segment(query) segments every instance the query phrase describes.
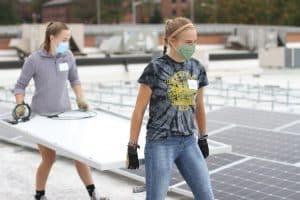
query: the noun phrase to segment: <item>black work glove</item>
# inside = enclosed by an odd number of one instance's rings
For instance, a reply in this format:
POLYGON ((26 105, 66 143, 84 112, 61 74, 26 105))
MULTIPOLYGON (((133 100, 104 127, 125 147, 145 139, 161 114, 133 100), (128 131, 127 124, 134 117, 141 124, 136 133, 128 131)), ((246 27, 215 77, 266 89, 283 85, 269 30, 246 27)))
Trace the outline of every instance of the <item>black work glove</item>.
POLYGON ((199 137, 198 141, 198 145, 205 159, 206 158, 209 156, 209 147, 207 141, 207 137, 209 136, 205 135, 200 137, 199 137))
POLYGON ((141 147, 138 145, 128 145, 127 154, 127 166, 128 164, 127 168, 130 169, 138 169, 139 167, 139 161, 138 156, 137 149, 141 147))

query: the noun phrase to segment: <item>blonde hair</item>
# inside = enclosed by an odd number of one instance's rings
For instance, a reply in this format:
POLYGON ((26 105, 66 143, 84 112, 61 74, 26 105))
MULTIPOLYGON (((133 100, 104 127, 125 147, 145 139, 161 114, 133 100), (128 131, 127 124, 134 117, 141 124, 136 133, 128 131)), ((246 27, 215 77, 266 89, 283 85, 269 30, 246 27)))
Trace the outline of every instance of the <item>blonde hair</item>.
POLYGON ((58 34, 62 31, 65 30, 69 30, 68 26, 65 23, 61 22, 50 22, 47 26, 45 34, 45 39, 43 44, 43 48, 48 52, 50 51, 50 46, 51 42, 50 37, 51 35, 55 35, 54 36, 58 34))
POLYGON ((194 27, 194 26, 191 20, 187 18, 183 17, 176 17, 178 18, 170 19, 166 20, 165 26, 165 30, 164 43, 163 54, 166 54, 168 45, 168 38, 173 37, 174 37, 183 31, 188 28, 194 27))

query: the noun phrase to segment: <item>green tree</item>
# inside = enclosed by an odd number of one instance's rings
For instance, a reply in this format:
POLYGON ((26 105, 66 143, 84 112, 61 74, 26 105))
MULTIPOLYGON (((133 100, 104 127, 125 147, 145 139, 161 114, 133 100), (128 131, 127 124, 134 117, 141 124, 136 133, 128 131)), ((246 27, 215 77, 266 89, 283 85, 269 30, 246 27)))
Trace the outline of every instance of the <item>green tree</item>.
POLYGON ((50 0, 32 0, 31 3, 31 5, 34 13, 35 12, 37 14, 41 15, 42 9, 43 4, 47 2, 48 1, 50 0))
POLYGON ((300 5, 299 0, 195 0, 195 21, 202 23, 226 23, 249 24, 259 24, 282 25, 300 25, 300 11, 299 13, 300 5))
MULTIPOLYGON (((100 13, 101 23, 119 23, 124 14, 128 8, 129 4, 125 1, 119 0, 101 0, 100 3, 100 13)), ((74 0, 74 10, 73 14, 84 23, 96 23, 97 21, 97 9, 96 4, 97 6, 97 0, 90 0, 87 4, 87 0, 74 0)))
POLYGON ((156 5, 154 9, 154 10, 150 18, 149 23, 158 24, 158 23, 162 23, 163 19, 161 15, 161 13, 158 7, 156 5))
POLYGON ((234 0, 218 0, 217 2, 216 15, 216 19, 218 23, 235 23, 252 24, 256 24, 267 23, 268 21, 269 11, 270 13, 266 0, 239 0, 238 3, 234 0))
POLYGON ((74 0, 73 2, 74 4, 73 8, 74 6, 73 13, 71 13, 83 23, 96 23, 97 18, 96 13, 96 0, 92 0, 88 2, 90 3, 86 3, 86 1, 82 0, 74 0))
POLYGON ((195 22, 200 23, 215 23, 216 21, 216 4, 214 0, 194 0, 194 6, 195 22))
POLYGON ((299 9, 300 11, 300 5, 298 0, 288 0, 284 2, 286 2, 286 6, 284 8, 283 16, 282 16, 284 24, 285 25, 287 25, 300 26, 300 14, 299 9))
POLYGON ((160 4, 157 3, 157 0, 144 0, 140 6, 141 6, 142 14, 142 19, 143 19, 142 23, 152 23, 156 24, 158 23, 162 23, 163 19, 160 10, 160 4))
POLYGON ((42 18, 41 20, 42 12, 43 4, 47 2, 48 1, 50 0, 31 0, 31 6, 33 14, 32 19, 33 22, 41 22, 42 18))
POLYGON ((13 24, 20 23, 20 18, 18 14, 17 15, 16 7, 17 1, 15 0, 1 0, 0 3, 0 24, 5 25, 9 24, 13 24))
POLYGON ((121 0, 102 0, 101 8, 103 8, 101 11, 101 18, 107 23, 119 23, 126 12, 131 8, 129 3, 125 1, 121 0))

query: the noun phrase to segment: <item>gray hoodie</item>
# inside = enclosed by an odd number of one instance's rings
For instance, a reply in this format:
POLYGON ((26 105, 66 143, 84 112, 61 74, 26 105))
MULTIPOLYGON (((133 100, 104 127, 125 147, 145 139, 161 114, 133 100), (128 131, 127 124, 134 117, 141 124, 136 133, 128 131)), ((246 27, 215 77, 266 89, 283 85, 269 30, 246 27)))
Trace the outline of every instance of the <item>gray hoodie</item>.
POLYGON ((63 112, 71 109, 71 106, 68 91, 68 86, 67 81, 68 79, 71 85, 80 84, 75 60, 71 51, 68 51, 62 54, 58 54, 55 56, 50 55, 46 50, 42 49, 33 53, 26 59, 24 64, 22 70, 21 74, 15 86, 14 94, 25 94, 25 90, 29 82, 33 78, 35 87, 35 91, 32 100, 31 107, 33 112, 40 114, 63 112))

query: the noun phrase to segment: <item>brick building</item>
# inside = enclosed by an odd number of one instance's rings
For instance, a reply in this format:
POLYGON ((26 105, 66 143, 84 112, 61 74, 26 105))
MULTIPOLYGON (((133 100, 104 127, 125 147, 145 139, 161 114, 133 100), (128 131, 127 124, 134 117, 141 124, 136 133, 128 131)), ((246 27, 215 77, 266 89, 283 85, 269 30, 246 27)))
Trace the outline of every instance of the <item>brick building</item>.
POLYGON ((73 13, 72 15, 73 9, 73 4, 72 0, 52 0, 43 4, 42 13, 42 22, 55 21, 60 21, 68 23, 73 23, 80 22, 78 19, 74 18, 73 13))
POLYGON ((171 18, 179 16, 185 16, 189 17, 190 15, 190 6, 191 0, 161 0, 160 5, 161 14, 163 18, 171 18))
MULTIPOLYGON (((73 3, 74 4, 72 0, 52 0, 47 2, 43 5, 42 14, 42 22, 53 21, 61 21, 69 23, 72 22, 80 22, 80 20, 76 19, 72 13, 73 7, 74 9, 73 3)), ((172 18, 178 16, 190 16, 190 4, 191 0, 155 0, 155 6, 160 10, 162 19, 168 18, 172 18)), ((145 5, 142 0, 136 0, 136 23, 147 23, 149 20, 149 12, 146 7, 142 6, 145 5)), ((132 13, 132 9, 128 9, 128 10, 121 19, 121 23, 132 23, 133 19, 132 13)), ((122 7, 131 7, 131 0, 124 0, 122 7)))
POLYGON ((34 21, 33 19, 34 17, 32 8, 31 3, 32 0, 19 0, 17 5, 16 6, 16 10, 20 17, 23 23, 24 22, 28 22, 26 23, 34 21))
MULTIPOLYGON (((191 0, 156 0, 155 2, 155 6, 158 7, 161 14, 162 19, 171 18, 173 18, 179 16, 183 16, 190 17, 191 4, 191 0)), ((149 14, 145 11, 147 9, 141 5, 143 4, 140 4, 136 6, 136 22, 138 23, 142 23, 147 22, 150 16, 146 16, 149 14)), ((132 11, 130 10, 129 12, 125 14, 123 21, 123 22, 128 23, 132 22, 132 11)), ((136 2, 142 2, 142 0, 136 0, 136 2)))

